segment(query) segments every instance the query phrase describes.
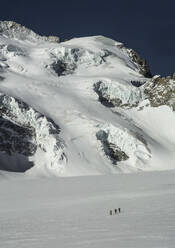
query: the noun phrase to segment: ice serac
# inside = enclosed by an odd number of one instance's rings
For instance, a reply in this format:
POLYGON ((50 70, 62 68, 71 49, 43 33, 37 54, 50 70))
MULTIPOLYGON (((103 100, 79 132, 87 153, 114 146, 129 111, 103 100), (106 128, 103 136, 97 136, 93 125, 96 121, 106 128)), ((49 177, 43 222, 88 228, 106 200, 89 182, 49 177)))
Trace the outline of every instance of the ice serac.
POLYGON ((113 164, 117 165, 118 162, 124 161, 132 166, 141 170, 145 166, 145 162, 151 157, 151 155, 146 142, 143 138, 138 136, 138 134, 133 133, 128 130, 124 129, 121 127, 117 127, 110 124, 104 124, 98 128, 100 129, 97 133, 97 138, 101 141, 105 154, 112 160, 113 164))
POLYGON ((96 67, 104 63, 105 61, 105 57, 107 57, 110 55, 108 51, 104 50, 103 50, 99 52, 94 52, 90 50, 76 47, 66 47, 61 45, 58 47, 50 50, 50 57, 51 61, 52 61, 50 65, 47 65, 47 67, 51 68, 55 71, 58 76, 61 76, 71 74, 75 72, 79 67, 87 68, 92 66, 96 67))
POLYGON ((119 82, 114 80, 101 80, 94 84, 94 88, 99 97, 99 99, 101 103, 110 107, 129 107, 127 108, 139 106, 138 105, 140 101, 141 102, 144 98, 143 97, 143 91, 142 89, 138 87, 134 87, 132 84, 128 85, 119 82))
POLYGON ((50 171, 54 170, 55 174, 56 173, 61 170, 63 166, 66 162, 66 157, 64 153, 64 145, 61 139, 59 138, 60 128, 47 118, 23 102, 10 96, 1 93, 0 96, 0 154, 1 160, 0 169, 11 171, 20 172, 24 172, 32 167, 35 169, 35 167, 40 166, 44 167, 50 171))

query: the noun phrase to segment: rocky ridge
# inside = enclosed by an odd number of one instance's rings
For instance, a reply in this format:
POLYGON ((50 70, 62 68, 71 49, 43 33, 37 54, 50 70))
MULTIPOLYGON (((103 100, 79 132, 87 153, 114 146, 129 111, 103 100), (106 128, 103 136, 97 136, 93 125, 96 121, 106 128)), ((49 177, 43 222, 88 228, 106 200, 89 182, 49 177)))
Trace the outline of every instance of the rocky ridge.
POLYGON ((27 40, 33 42, 39 41, 42 42, 54 42, 58 43, 60 42, 60 38, 56 36, 41 36, 37 34, 33 31, 23 26, 22 25, 12 21, 0 21, 0 34, 2 34, 6 37, 13 39, 27 40))
POLYGON ((139 54, 132 49, 127 48, 127 51, 133 62, 138 66, 139 70, 139 71, 144 77, 148 78, 152 78, 152 75, 148 64, 146 60, 146 59, 141 58, 139 54))
POLYGON ((167 105, 170 106, 175 112, 175 77, 171 78, 170 76, 164 77, 159 76, 161 75, 157 75, 153 77, 152 80, 145 84, 143 88, 144 88, 144 91, 145 99, 148 99, 152 107, 158 107, 163 105, 167 105))

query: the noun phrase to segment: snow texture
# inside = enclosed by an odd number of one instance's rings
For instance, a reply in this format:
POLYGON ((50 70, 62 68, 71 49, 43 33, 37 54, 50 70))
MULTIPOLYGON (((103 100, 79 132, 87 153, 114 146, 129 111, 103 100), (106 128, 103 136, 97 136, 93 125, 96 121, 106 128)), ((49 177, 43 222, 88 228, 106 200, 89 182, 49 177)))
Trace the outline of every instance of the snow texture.
POLYGON ((16 248, 20 247, 31 248, 46 248, 50 247, 75 248, 79 247, 84 248, 117 248, 148 248, 163 247, 170 248, 174 248, 175 238, 174 232, 175 228, 174 216, 175 192, 174 171, 166 172, 127 174, 97 176, 50 179, 26 180, 19 179, 7 180, 13 176, 6 174, 6 181, 1 178, 0 183, 1 206, 0 211, 0 233, 1 247, 8 248, 16 248), (114 209, 119 207, 122 209, 120 214, 114 214, 114 209), (109 210, 113 210, 113 216, 109 215, 109 210))

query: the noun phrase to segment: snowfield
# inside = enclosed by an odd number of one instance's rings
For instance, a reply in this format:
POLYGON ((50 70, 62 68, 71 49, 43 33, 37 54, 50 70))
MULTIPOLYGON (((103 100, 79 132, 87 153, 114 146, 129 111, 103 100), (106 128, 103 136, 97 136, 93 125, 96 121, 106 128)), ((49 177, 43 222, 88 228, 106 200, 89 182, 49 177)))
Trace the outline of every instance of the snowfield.
POLYGON ((75 248, 79 247, 84 248, 117 248, 148 248, 174 248, 175 238, 175 224, 174 219, 175 213, 174 209, 175 203, 175 184, 174 179, 175 175, 175 171, 167 172, 154 172, 131 174, 121 174, 109 176, 95 176, 52 179, 45 178, 36 180, 25 180, 21 175, 21 180, 10 176, 6 176, 7 179, 11 178, 11 180, 5 180, 3 175, 0 181, 0 193, 1 197, 0 212, 0 247, 7 248, 49 248, 47 247, 55 248, 59 247, 64 248, 75 248), (121 208, 121 213, 116 215, 110 216, 109 211, 119 207, 121 208))

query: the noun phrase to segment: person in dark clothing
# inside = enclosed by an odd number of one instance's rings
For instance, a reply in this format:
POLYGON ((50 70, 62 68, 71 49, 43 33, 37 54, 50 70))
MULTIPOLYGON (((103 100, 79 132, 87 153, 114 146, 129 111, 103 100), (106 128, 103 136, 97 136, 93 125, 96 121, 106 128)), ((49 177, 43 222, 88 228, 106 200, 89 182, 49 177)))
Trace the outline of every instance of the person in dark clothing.
POLYGON ((118 208, 118 212, 120 213, 121 212, 121 208, 118 208))
POLYGON ((115 214, 117 214, 117 209, 113 210, 115 211, 115 214))
POLYGON ((112 210, 110 210, 110 215, 112 215, 112 210))

